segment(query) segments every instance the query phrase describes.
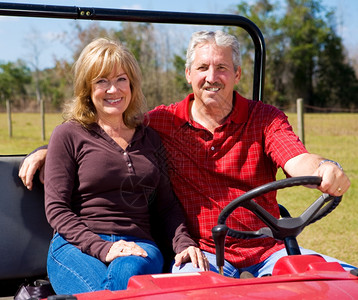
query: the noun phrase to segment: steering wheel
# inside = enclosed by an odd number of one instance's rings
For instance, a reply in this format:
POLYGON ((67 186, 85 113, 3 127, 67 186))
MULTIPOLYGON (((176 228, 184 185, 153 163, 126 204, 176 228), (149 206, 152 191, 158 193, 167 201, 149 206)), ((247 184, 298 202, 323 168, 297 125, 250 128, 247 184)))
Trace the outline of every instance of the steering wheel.
POLYGON ((234 200, 227 205, 220 214, 218 218, 218 224, 212 230, 214 240, 216 247, 217 263, 220 269, 224 264, 224 244, 226 235, 242 239, 253 238, 268 236, 285 242, 286 248, 289 255, 300 253, 296 238, 306 226, 315 222, 324 217, 335 209, 341 201, 342 197, 335 197, 327 194, 323 194, 307 209, 297 218, 286 217, 278 219, 273 216, 252 199, 268 192, 293 186, 308 185, 320 185, 322 178, 314 176, 303 176, 301 177, 294 177, 272 182, 253 189, 247 192, 234 200), (269 227, 264 227, 256 231, 240 231, 229 228, 225 225, 227 219, 232 212, 239 207, 243 207, 252 212, 265 223, 269 227))

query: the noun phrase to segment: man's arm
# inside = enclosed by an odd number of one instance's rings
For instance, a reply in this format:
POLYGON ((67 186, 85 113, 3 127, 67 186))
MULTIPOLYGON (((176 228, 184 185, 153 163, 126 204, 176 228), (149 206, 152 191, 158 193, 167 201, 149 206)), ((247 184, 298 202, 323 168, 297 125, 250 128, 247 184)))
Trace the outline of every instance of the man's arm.
POLYGON ((347 176, 341 168, 333 162, 322 157, 316 154, 304 153, 293 158, 287 161, 284 167, 285 172, 289 175, 293 177, 300 176, 318 176, 322 178, 321 185, 317 187, 321 192, 329 194, 335 196, 340 196, 346 192, 350 186, 350 181, 347 176))
POLYGON ((39 170, 40 171, 39 176, 41 182, 43 183, 44 181, 44 172, 45 160, 47 152, 47 148, 45 149, 41 149, 37 150, 26 157, 23 162, 19 171, 18 175, 21 179, 24 185, 30 190, 32 190, 33 182, 33 178, 37 170, 39 170))

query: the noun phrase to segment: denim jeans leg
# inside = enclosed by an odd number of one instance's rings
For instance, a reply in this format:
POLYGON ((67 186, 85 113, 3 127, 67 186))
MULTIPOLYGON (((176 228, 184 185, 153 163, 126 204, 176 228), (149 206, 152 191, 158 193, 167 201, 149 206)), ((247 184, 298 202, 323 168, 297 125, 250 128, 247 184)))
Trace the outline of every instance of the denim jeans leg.
POLYGON ((48 255, 47 264, 47 268, 49 279, 54 289, 57 294, 72 294, 88 292, 101 290, 101 283, 107 271, 107 266, 99 260, 82 252, 64 239, 57 233, 56 233, 51 242, 48 255))
POLYGON ((129 256, 119 257, 114 260, 110 263, 108 267, 107 274, 102 284, 102 289, 117 290, 122 290, 127 288, 127 285, 130 278, 135 275, 152 274, 162 273, 163 264, 164 262, 163 257, 160 251, 154 242, 139 239, 131 237, 117 237, 117 240, 122 239, 134 242, 141 247, 147 252, 148 256, 146 257, 142 257, 133 255, 129 256))

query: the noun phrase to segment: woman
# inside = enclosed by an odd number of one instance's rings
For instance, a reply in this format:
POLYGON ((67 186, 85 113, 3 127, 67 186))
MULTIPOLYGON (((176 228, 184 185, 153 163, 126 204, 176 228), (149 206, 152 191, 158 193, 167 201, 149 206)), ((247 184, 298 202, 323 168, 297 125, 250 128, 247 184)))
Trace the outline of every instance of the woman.
POLYGON ((85 47, 74 66, 74 100, 64 109, 65 122, 54 129, 49 143, 45 172, 45 206, 47 219, 56 232, 49 248, 48 261, 48 275, 56 294, 73 294, 107 289, 112 290, 125 289, 131 276, 139 274, 161 273, 163 265, 163 257, 151 235, 149 208, 156 210, 164 224, 163 229, 172 240, 174 252, 193 260, 199 259, 199 263, 204 269, 208 268, 196 244, 187 233, 181 208, 174 198, 166 171, 164 152, 159 136, 151 129, 142 125, 143 116, 146 108, 141 88, 141 78, 139 66, 131 53, 121 44, 105 39, 97 39, 85 47))

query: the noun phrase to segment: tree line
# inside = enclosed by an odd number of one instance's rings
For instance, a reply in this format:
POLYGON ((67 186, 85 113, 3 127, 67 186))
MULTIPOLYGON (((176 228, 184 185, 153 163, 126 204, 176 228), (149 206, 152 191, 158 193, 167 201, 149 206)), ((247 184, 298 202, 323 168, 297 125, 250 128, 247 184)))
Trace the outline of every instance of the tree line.
MULTIPOLYGON (((319 0, 284 0, 284 8, 268 0, 257 0, 254 5, 242 0, 230 13, 241 15, 250 19, 260 28, 265 38, 267 54, 264 97, 263 101, 285 109, 293 109, 297 98, 304 98, 308 110, 312 107, 320 107, 334 110, 339 109, 354 111, 358 108, 358 80, 353 67, 349 61, 341 39, 337 34, 335 16, 334 12, 324 8, 319 0)), ((45 104, 47 111, 60 111, 63 103, 72 96, 72 83, 71 66, 85 45, 97 37, 108 37, 120 40, 133 52, 143 71, 143 89, 150 109, 162 103, 167 104, 183 99, 191 90, 185 79, 185 45, 181 45, 178 40, 173 46, 169 41, 169 32, 158 32, 156 25, 144 23, 120 23, 119 28, 111 28, 107 22, 106 28, 93 21, 86 28, 79 22, 74 25, 72 33, 65 36, 64 43, 71 46, 73 55, 71 61, 56 59, 54 67, 41 70, 21 60, 14 62, 0 62, 0 106, 5 107, 6 102, 10 112, 12 107, 18 111, 32 106, 37 109, 38 104, 45 104)), ((236 89, 245 96, 251 99, 252 91, 253 65, 253 44, 246 32, 236 27, 225 27, 224 30, 238 37, 241 45, 242 61, 242 77, 236 89)))

